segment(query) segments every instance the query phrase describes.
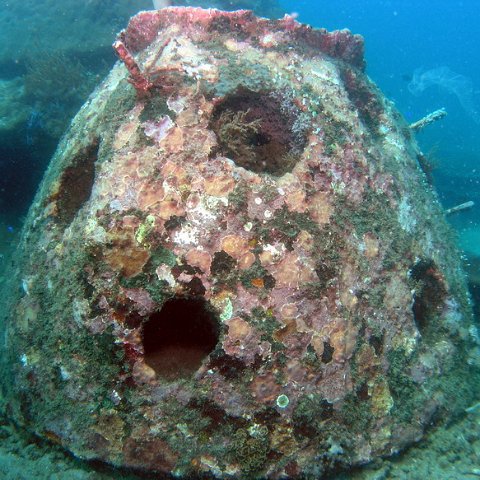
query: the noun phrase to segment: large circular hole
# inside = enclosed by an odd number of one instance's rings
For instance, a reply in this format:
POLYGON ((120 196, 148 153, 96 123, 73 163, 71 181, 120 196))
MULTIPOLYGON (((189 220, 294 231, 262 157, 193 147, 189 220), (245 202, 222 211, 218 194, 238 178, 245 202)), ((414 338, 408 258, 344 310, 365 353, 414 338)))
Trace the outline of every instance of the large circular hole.
POLYGON ((300 158, 307 141, 307 133, 310 125, 308 118, 294 103, 294 99, 280 92, 256 92, 243 88, 239 88, 233 93, 228 95, 215 106, 210 123, 210 128, 216 133, 221 153, 230 158, 239 166, 258 173, 267 173, 279 176, 291 171, 300 158))
POLYGON ((212 308, 202 297, 174 297, 166 302, 160 311, 152 314, 143 326, 142 337, 146 364, 153 368, 159 377, 171 380, 189 377, 201 366, 203 360, 216 346, 219 335, 219 321, 212 308))

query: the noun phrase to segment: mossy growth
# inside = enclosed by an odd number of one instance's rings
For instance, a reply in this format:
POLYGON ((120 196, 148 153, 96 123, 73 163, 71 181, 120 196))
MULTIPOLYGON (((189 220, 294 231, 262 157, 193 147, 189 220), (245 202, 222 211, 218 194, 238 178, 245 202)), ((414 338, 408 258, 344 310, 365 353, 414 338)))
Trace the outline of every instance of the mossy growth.
POLYGON ((219 80, 215 85, 215 96, 223 96, 230 92, 234 91, 239 87, 243 87, 254 91, 258 91, 273 87, 272 82, 272 76, 268 68, 260 63, 255 63, 245 60, 240 60, 238 56, 231 56, 227 54, 227 64, 219 67, 219 80))
POLYGON ((149 97, 148 98, 142 111, 139 118, 141 122, 152 121, 158 120, 162 117, 168 115, 175 122, 176 115, 174 111, 170 110, 168 106, 164 97, 159 95, 149 97))
POLYGON ((188 426, 188 430, 192 433, 201 434, 205 429, 209 429, 212 423, 210 418, 206 415, 202 413, 202 409, 199 407, 206 401, 199 398, 194 401, 192 401, 188 408, 177 400, 173 398, 170 398, 163 403, 161 408, 163 416, 173 419, 173 423, 180 425, 184 424, 188 426))
POLYGON ((16 383, 17 393, 21 391, 21 396, 10 401, 26 411, 31 418, 31 426, 35 429, 34 422, 40 419, 48 423, 62 417, 72 419, 72 428, 80 430, 85 428, 85 423, 93 420, 91 413, 97 409, 111 393, 117 380, 121 374, 121 349, 114 342, 110 330, 93 336, 81 323, 85 316, 89 314, 88 308, 84 309, 72 300, 84 298, 85 286, 81 279, 88 257, 81 247, 82 238, 78 237, 70 240, 64 247, 74 253, 64 256, 64 262, 61 269, 47 273, 42 266, 38 266, 38 279, 32 287, 31 294, 41 300, 40 308, 36 317, 31 317, 25 335, 17 335, 10 350, 16 358, 10 358, 13 364, 18 363, 18 352, 27 352, 26 357, 32 366, 23 370, 24 377, 18 376, 16 383), (64 392, 71 388, 72 381, 84 384, 92 382, 93 387, 89 401, 81 401, 64 392), (68 311, 76 320, 63 325, 58 323, 58 319, 65 315, 68 311), (51 279, 58 286, 54 296, 48 287, 47 278, 51 279), (88 365, 95 365, 99 367, 92 370, 88 365), (74 416, 73 412, 84 412, 74 416))
POLYGON ((134 108, 136 100, 136 94, 134 89, 130 83, 126 80, 121 80, 118 85, 111 93, 108 98, 102 115, 103 124, 115 127, 120 123, 124 121, 128 112, 134 108))
POLYGON ((376 134, 380 123, 380 116, 384 110, 384 106, 381 94, 375 86, 362 72, 350 67, 344 66, 341 70, 341 76, 348 95, 353 105, 357 108, 360 118, 371 131, 376 134))
POLYGON ((258 234, 262 242, 268 243, 276 240, 285 244, 288 250, 293 250, 293 243, 301 231, 306 231, 313 235, 317 235, 319 231, 318 225, 311 219, 309 215, 305 213, 293 212, 289 211, 287 207, 283 206, 282 208, 276 211, 272 219, 259 227, 258 234))
POLYGON ((348 205, 344 204, 344 200, 339 199, 334 218, 339 227, 349 228, 352 224, 358 238, 362 238, 365 233, 372 232, 385 241, 390 243, 390 248, 386 251, 386 255, 383 261, 384 269, 396 268, 404 263, 408 252, 412 251, 412 239, 410 235, 400 227, 396 212, 389 207, 390 202, 387 196, 383 193, 379 193, 367 188, 364 194, 364 201, 353 209, 348 205))
POLYGON ((272 341, 273 335, 281 326, 281 325, 273 314, 273 312, 269 309, 264 309, 260 307, 254 307, 251 311, 251 315, 249 319, 249 323, 253 325, 267 337, 265 340, 272 341))
POLYGON ((458 357, 450 358, 451 364, 445 367, 445 371, 448 371, 448 375, 444 376, 432 377, 429 381, 426 386, 430 391, 441 390, 449 401, 447 407, 448 412, 460 412, 460 416, 468 407, 477 402, 480 394, 480 373, 479 369, 468 365, 462 355, 458 357))
POLYGON ((128 114, 135 106, 136 95, 134 89, 126 80, 121 80, 116 88, 111 92, 99 117, 100 122, 104 127, 101 137, 101 141, 99 150, 97 163, 98 165, 111 160, 114 150, 113 145, 118 127, 128 118, 128 114))
POLYGON ((333 405, 318 394, 308 394, 300 397, 296 405, 293 413, 294 431, 296 436, 312 438, 324 434, 327 429, 328 422, 334 415, 333 405))
POLYGON ((407 374, 409 366, 412 360, 403 348, 398 348, 387 353, 387 358, 389 362, 389 368, 387 374, 387 380, 390 392, 394 400, 394 406, 392 410, 392 414, 401 421, 409 422, 415 411, 417 403, 415 400, 415 394, 419 390, 412 378, 407 374))
POLYGON ((221 113, 218 120, 220 126, 217 132, 219 142, 222 147, 224 152, 233 158, 242 160, 237 160, 242 166, 246 166, 254 164, 256 159, 254 148, 255 139, 259 131, 261 124, 260 118, 249 120, 248 117, 250 110, 245 111, 236 111, 226 110, 221 113))
POLYGON ((168 265, 170 267, 174 267, 177 263, 177 258, 175 254, 171 251, 163 246, 158 246, 155 250, 151 252, 151 257, 149 263, 155 268, 162 264, 168 265))
POLYGON ((334 154, 336 150, 344 145, 349 137, 348 126, 346 123, 340 121, 332 116, 332 114, 327 111, 321 103, 316 105, 316 112, 318 116, 320 127, 323 133, 324 149, 324 154, 329 156, 334 154))
POLYGON ((267 462, 267 456, 270 449, 268 431, 261 431, 259 434, 251 435, 247 429, 239 429, 235 432, 232 444, 231 456, 233 462, 238 462, 242 472, 242 478, 250 479, 261 477, 262 470, 267 462))
POLYGON ((350 393, 345 396, 340 412, 343 422, 348 429, 356 433, 366 432, 368 430, 372 417, 372 415, 370 403, 362 399, 357 395, 353 393, 350 393))
POLYGON ((238 213, 245 212, 247 207, 248 199, 248 194, 250 190, 249 186, 245 182, 239 181, 235 186, 234 190, 229 194, 228 199, 228 206, 232 213, 238 213))

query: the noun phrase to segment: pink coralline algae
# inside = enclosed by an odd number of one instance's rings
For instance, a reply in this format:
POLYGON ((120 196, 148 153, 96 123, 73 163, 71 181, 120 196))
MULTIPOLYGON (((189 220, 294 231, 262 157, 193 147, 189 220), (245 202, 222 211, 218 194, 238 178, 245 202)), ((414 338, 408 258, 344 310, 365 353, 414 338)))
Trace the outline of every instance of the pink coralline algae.
POLYGON ((350 468, 396 452, 421 439, 428 424, 456 416, 477 394, 476 339, 467 290, 439 201, 428 186, 417 158, 421 153, 406 122, 364 74, 363 39, 346 31, 315 30, 288 17, 278 21, 257 18, 249 11, 230 12, 174 7, 136 15, 114 44, 120 61, 78 114, 56 152, 26 222, 7 296, 10 308, 2 325, 1 405, 12 419, 37 435, 55 441, 78 457, 180 478, 320 478, 334 470, 350 468))
POLYGON ((148 137, 153 138, 156 142, 160 142, 166 136, 168 132, 174 125, 172 121, 169 116, 161 117, 158 122, 147 121, 144 125, 144 134, 148 137))

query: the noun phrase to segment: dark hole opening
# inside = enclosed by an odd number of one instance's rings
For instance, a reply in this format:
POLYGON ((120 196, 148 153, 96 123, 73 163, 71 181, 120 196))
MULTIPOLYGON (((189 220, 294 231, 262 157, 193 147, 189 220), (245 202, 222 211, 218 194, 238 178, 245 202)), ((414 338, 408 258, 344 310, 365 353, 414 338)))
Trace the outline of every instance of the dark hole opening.
POLYGON ((214 350, 219 338, 219 321, 212 308, 202 297, 176 297, 166 301, 161 310, 152 314, 143 326, 142 337, 146 364, 155 370, 158 376, 171 380, 190 377, 201 365, 203 360, 214 350))
POLYGON ((321 361, 324 363, 328 363, 332 361, 333 357, 334 349, 328 342, 324 342, 324 350, 321 357, 321 361))
POLYGON ((369 400, 370 396, 368 392, 368 384, 365 382, 364 381, 356 390, 356 394, 358 399, 361 400, 369 400))
POLYGON ((374 335, 372 334, 369 339, 369 343, 373 348, 375 352, 376 355, 380 355, 383 353, 384 335, 383 331, 381 335, 374 335))
POLYGON ((443 306, 447 292, 440 273, 432 260, 421 260, 414 265, 410 271, 410 276, 415 283, 415 291, 413 307, 412 308, 415 322, 420 332, 424 334, 429 324, 432 317, 439 314, 443 306))
POLYGON ((216 105, 212 114, 210 128, 216 133, 221 153, 230 158, 239 166, 258 173, 268 173, 273 175, 280 176, 292 170, 298 161, 307 141, 308 123, 294 102, 278 92, 256 92, 243 88, 239 88, 216 105))
POLYGON ((90 198, 94 181, 95 173, 95 164, 97 157, 99 145, 97 140, 87 147, 80 151, 72 161, 71 165, 66 168, 62 174, 58 191, 54 196, 56 202, 58 213, 57 220, 59 224, 67 225, 71 222, 84 203, 90 198))

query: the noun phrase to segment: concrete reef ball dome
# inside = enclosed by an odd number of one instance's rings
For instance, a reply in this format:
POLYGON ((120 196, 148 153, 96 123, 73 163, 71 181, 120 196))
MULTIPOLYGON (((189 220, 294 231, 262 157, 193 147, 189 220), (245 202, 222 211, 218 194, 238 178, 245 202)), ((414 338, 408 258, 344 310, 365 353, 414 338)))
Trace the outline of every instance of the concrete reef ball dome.
POLYGON ((14 421, 81 457, 177 478, 318 478, 339 468, 348 468, 397 451, 420 439, 428 424, 451 418, 472 402, 480 383, 475 363, 477 345, 465 280, 439 203, 419 165, 420 151, 406 122, 364 74, 363 39, 346 30, 331 32, 302 25, 288 16, 278 21, 257 18, 249 11, 230 12, 174 7, 135 15, 113 45, 121 60, 78 113, 54 156, 27 219, 11 278, 1 351, 1 405, 14 421))

